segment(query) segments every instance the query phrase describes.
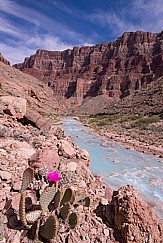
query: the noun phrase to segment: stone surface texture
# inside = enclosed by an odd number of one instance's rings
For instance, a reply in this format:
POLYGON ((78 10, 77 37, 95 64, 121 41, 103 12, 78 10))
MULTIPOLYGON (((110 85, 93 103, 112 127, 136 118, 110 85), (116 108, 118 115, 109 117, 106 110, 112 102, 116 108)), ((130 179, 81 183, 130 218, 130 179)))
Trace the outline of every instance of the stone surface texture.
MULTIPOLYGON (((61 228, 55 240, 50 241, 59 243, 68 242, 83 242, 90 243, 94 242, 109 243, 124 243, 132 242, 149 243, 153 242, 162 243, 162 225, 160 221, 152 211, 152 210, 141 198, 135 189, 131 186, 123 187, 115 192, 107 185, 102 182, 100 176, 93 176, 90 170, 87 159, 89 156, 87 152, 79 149, 73 142, 71 138, 65 136, 63 131, 58 133, 55 126, 50 128, 45 134, 39 129, 31 125, 24 125, 19 122, 12 116, 5 114, 0 114, 0 132, 1 136, 0 143, 0 242, 8 242, 6 243, 20 242, 25 243, 29 242, 26 229, 25 231, 19 221, 19 206, 21 182, 23 172, 29 165, 35 170, 46 166, 50 170, 54 170, 68 175, 66 183, 66 187, 71 187, 75 191, 79 190, 90 196, 91 202, 90 208, 83 210, 83 205, 78 208, 78 224, 75 229, 68 232, 61 228), (58 144, 62 145, 62 154, 58 145, 58 144), (72 156, 73 154, 73 158, 68 158, 72 156)), ((34 205, 38 204, 35 192, 29 188, 27 194, 34 205)))
POLYGON ((0 62, 2 62, 7 65, 10 65, 10 62, 4 58, 2 54, 0 52, 0 62))

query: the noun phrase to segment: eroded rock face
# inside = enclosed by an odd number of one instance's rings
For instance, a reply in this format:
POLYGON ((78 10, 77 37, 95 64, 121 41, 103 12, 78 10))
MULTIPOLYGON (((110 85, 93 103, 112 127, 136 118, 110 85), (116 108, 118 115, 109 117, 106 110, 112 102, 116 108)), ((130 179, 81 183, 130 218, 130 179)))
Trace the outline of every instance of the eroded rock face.
POLYGON ((1 53, 0 54, 0 61, 7 65, 10 65, 10 62, 3 57, 1 53))
POLYGON ((81 104, 85 98, 91 98, 100 95, 105 95, 116 100, 133 94, 143 86, 155 79, 163 75, 163 32, 157 34, 146 32, 138 31, 136 32, 126 32, 114 42, 100 44, 90 47, 75 47, 71 50, 69 49, 62 52, 58 51, 52 51, 38 50, 35 55, 33 55, 25 59, 23 63, 14 65, 15 67, 44 81, 47 85, 53 89, 54 93, 59 99, 64 98, 70 101, 71 104, 81 104))
POLYGON ((112 205, 114 226, 115 232, 119 241, 122 243, 137 242, 147 242, 149 243, 154 242, 161 243, 163 240, 163 236, 162 227, 158 219, 151 209, 141 198, 136 190, 131 186, 122 186, 119 190, 114 192, 113 195, 111 205, 112 205))

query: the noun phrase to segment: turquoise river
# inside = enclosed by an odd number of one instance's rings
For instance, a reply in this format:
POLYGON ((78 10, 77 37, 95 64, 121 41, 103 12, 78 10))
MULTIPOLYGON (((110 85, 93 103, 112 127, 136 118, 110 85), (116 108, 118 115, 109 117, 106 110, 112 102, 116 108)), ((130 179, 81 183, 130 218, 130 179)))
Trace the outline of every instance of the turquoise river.
POLYGON ((93 133, 91 129, 85 126, 77 120, 70 118, 65 118, 61 126, 64 130, 66 134, 72 137, 74 141, 81 149, 85 149, 89 152, 91 160, 91 170, 93 174, 97 174, 102 176, 103 181, 109 184, 113 189, 117 190, 123 185, 133 185, 137 189, 144 199, 153 209, 158 216, 163 220, 163 161, 152 156, 127 149, 117 144, 116 142, 110 141, 105 138, 93 133))

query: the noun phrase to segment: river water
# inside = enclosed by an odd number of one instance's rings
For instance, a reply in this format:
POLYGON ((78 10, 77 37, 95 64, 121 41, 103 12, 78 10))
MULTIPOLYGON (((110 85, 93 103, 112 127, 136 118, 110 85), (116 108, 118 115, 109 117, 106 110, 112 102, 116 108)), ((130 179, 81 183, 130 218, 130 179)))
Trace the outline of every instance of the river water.
POLYGON ((108 141, 107 139, 103 137, 93 133, 91 129, 85 126, 77 120, 69 118, 65 118, 61 126, 64 130, 66 134, 72 137, 74 141, 81 149, 85 149, 89 152, 91 160, 91 170, 93 174, 97 174, 102 176, 103 181, 109 184, 113 189, 117 190, 123 185, 132 185, 138 190, 141 195, 145 200, 153 209, 158 216, 163 220, 163 162, 156 158, 156 157, 134 151, 125 148, 112 141, 108 141))

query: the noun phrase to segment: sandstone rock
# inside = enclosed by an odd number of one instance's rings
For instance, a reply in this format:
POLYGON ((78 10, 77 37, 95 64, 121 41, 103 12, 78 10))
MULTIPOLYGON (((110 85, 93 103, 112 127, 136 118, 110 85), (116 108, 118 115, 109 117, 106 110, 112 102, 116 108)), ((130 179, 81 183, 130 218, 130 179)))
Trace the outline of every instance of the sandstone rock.
POLYGON ((31 125, 40 129, 46 130, 50 129, 51 125, 52 127, 52 123, 51 119, 46 118, 42 116, 36 111, 29 109, 28 109, 27 113, 22 120, 22 123, 27 124, 31 124, 31 125))
POLYGON ((10 65, 10 62, 3 57, 1 53, 0 54, 0 62, 2 62, 7 65, 10 65))
POLYGON ((15 117, 16 115, 15 109, 10 105, 8 105, 7 108, 4 109, 4 112, 7 114, 15 117))
POLYGON ((108 229, 104 229, 104 234, 105 236, 109 236, 109 230, 108 229))
POLYGON ((6 171, 4 171, 0 170, 0 176, 2 180, 10 181, 12 177, 12 174, 10 172, 6 171))
POLYGON ((42 168, 47 167, 49 171, 55 171, 59 165, 60 161, 60 159, 56 151, 53 147, 48 147, 50 148, 45 148, 41 150, 38 151, 32 155, 28 161, 29 166, 35 169, 39 169, 42 168))
POLYGON ((102 205, 107 205, 108 204, 108 200, 105 198, 101 198, 100 202, 101 202, 102 205))
POLYGON ((26 99, 12 96, 1 96, 0 99, 0 101, 6 104, 9 104, 17 110, 17 112, 22 114, 22 118, 26 113, 26 101, 27 103, 26 99))
POLYGON ((90 164, 90 158, 89 154, 87 150, 84 149, 80 151, 81 158, 85 160, 88 167, 90 164))
POLYGON ((17 211, 19 211, 19 207, 20 197, 20 193, 13 193, 12 196, 12 200, 11 204, 13 209, 17 211))
POLYGON ((59 146, 59 150, 65 158, 73 158, 76 154, 75 150, 71 144, 67 141, 62 139, 60 142, 59 146))
POLYGON ((17 191, 21 190, 21 186, 22 182, 20 181, 16 181, 18 182, 14 183, 13 188, 15 190, 19 190, 17 191))
POLYGON ((67 166, 67 169, 71 171, 75 171, 77 167, 77 163, 73 162, 69 162, 71 163, 67 163, 66 168, 67 166))
POLYGON ((18 231, 15 235, 13 241, 13 243, 17 243, 21 241, 20 240, 21 232, 18 231))
POLYGON ((163 231, 161 223, 150 207, 141 199, 137 191, 131 186, 123 186, 118 191, 114 191, 111 205, 113 209, 113 216, 115 233, 117 234, 117 238, 123 243, 130 242, 154 242, 161 243, 163 240, 163 231))
POLYGON ((2 211, 4 209, 6 201, 5 203, 5 201, 4 199, 1 203, 0 201, 0 211, 2 211))

